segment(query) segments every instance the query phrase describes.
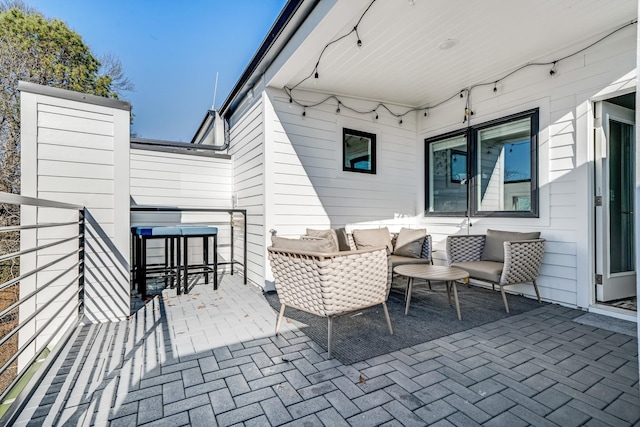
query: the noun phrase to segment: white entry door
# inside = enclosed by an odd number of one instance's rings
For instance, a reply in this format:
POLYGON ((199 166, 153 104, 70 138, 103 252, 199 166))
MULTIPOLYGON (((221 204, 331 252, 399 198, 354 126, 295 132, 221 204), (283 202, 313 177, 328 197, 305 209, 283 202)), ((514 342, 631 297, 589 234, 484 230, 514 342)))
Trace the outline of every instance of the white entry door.
POLYGON ((598 102, 596 106, 595 153, 595 180, 596 258, 596 300, 603 302, 636 296, 635 237, 634 191, 635 187, 635 114, 633 110, 605 102, 598 102))

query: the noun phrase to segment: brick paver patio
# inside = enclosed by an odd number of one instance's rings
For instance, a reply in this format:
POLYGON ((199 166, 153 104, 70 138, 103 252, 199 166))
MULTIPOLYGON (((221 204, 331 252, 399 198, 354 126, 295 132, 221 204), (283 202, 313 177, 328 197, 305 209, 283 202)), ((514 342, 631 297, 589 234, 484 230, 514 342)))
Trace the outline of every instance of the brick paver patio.
POLYGON ((210 286, 198 285, 190 294, 178 296, 167 290, 126 322, 81 327, 20 415, 17 425, 212 426, 246 425, 339 426, 471 426, 475 425, 498 426, 640 426, 640 400, 638 380, 637 338, 573 322, 582 312, 552 305, 348 366, 336 360, 325 360, 326 353, 292 322, 284 322, 280 337, 273 336, 276 314, 255 287, 242 285, 237 276, 224 278, 217 293, 210 286))

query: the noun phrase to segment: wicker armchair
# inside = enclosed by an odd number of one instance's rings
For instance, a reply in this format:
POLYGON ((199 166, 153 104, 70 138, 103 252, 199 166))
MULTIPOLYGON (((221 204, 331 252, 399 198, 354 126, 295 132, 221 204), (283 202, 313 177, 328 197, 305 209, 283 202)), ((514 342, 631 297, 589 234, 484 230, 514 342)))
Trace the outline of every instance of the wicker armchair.
POLYGON ((492 283, 492 287, 499 284, 506 312, 510 313, 504 286, 532 282, 539 303, 541 300, 536 280, 540 270, 544 249, 544 239, 504 241, 504 262, 500 262, 482 259, 486 235, 457 235, 447 237, 446 244, 447 259, 449 266, 460 268, 469 272, 470 278, 492 283))
POLYGON ((336 316, 377 305, 382 303, 389 331, 393 332, 386 304, 391 284, 391 267, 386 247, 363 250, 326 253, 299 251, 269 247, 268 254, 281 306, 276 326, 277 335, 287 306, 328 318, 328 358, 332 352, 332 320, 336 316))

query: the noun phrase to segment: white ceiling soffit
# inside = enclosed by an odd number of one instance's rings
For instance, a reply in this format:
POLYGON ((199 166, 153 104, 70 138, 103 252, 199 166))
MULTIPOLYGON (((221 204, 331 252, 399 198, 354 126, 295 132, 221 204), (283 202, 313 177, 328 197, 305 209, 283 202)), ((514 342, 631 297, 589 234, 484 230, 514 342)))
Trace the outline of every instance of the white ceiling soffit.
MULTIPOLYGON (((322 18, 315 17, 312 30, 307 29, 294 41, 295 51, 288 45, 286 59, 269 80, 269 85, 278 88, 295 86, 318 92, 368 99, 415 107, 432 105, 471 85, 493 81, 522 65, 536 61, 550 61, 558 58, 560 54, 580 49, 611 31, 637 18, 637 0, 487 0, 479 1, 455 0, 375 0, 357 28, 363 47, 357 48, 357 37, 353 34, 327 47, 319 63, 317 82, 313 75, 314 67, 325 45, 351 31, 371 2, 367 0, 337 0, 327 9, 317 12, 323 14, 322 18), (454 45, 445 50, 438 46, 448 40, 454 40, 454 45)), ((635 33, 635 25, 623 31, 635 33)))

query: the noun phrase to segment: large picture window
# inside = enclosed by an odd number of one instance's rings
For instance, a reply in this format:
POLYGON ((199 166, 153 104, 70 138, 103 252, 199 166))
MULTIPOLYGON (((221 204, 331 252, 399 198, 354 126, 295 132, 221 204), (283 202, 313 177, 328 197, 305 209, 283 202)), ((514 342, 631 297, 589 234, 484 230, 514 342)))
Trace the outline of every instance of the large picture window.
POLYGON ((537 186, 537 154, 538 110, 533 110, 498 120, 473 126, 458 132, 425 140, 426 146, 426 215, 441 215, 504 216, 537 217, 538 213, 537 186))

